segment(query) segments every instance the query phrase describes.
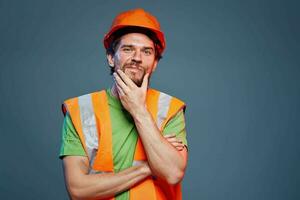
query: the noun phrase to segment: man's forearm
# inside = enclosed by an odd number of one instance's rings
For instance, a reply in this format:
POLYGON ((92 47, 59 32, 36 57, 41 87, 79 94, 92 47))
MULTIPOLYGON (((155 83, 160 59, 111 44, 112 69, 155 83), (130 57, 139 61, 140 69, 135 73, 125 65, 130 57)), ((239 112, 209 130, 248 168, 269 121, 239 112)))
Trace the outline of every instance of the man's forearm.
POLYGON ((88 199, 92 198, 103 199, 115 196, 115 195, 128 189, 145 179, 145 178, 151 174, 149 167, 144 165, 134 166, 127 169, 118 173, 90 174, 86 174, 86 168, 83 166, 75 165, 81 172, 74 173, 74 166, 71 162, 73 161, 66 161, 70 163, 66 167, 65 163, 65 173, 66 183, 70 196, 74 199, 88 199))
POLYGON ((120 100, 124 108, 131 114, 133 118, 139 135, 142 141, 148 160, 152 172, 157 176, 164 179, 169 183, 174 184, 178 182, 182 179, 184 172, 186 164, 186 157, 182 155, 164 139, 151 116, 145 105, 147 92, 149 72, 145 74, 143 80, 142 84, 139 88, 123 71, 119 70, 114 74, 115 82, 115 87, 117 91, 120 100))
POLYGON ((146 108, 143 108, 138 110, 133 114, 133 118, 138 132, 141 139, 147 156, 148 162, 153 173, 157 176, 164 179, 171 184, 175 184, 181 180, 184 174, 186 163, 185 158, 167 141, 164 138, 157 127, 151 115, 146 108))

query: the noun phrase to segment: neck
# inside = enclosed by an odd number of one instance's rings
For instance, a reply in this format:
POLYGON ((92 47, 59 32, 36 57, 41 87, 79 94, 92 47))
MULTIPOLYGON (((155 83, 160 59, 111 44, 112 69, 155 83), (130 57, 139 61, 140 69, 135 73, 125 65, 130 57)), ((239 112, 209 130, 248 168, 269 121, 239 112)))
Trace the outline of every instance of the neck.
MULTIPOLYGON (((117 97, 115 98, 120 99, 119 96, 116 85, 114 84, 116 83, 114 83, 111 88, 111 92, 112 96, 117 97)), ((148 84, 148 88, 149 90, 149 86, 148 84)))
POLYGON ((115 82, 111 88, 111 92, 112 96, 113 96, 119 99, 119 96, 116 85, 115 86, 115 82))

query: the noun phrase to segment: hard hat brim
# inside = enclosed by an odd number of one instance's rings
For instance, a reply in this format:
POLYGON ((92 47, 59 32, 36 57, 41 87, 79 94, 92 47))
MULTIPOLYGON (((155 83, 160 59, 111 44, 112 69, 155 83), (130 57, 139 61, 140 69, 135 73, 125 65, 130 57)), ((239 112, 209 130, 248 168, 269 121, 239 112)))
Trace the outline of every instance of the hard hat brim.
MULTIPOLYGON (((103 42, 105 49, 107 49, 109 48, 111 44, 116 38, 113 37, 114 33, 115 33, 120 30, 124 28, 128 28, 131 27, 135 29, 139 29, 139 28, 148 30, 152 32, 155 36, 159 42, 158 46, 158 51, 159 55, 163 55, 162 54, 166 46, 165 41, 164 35, 163 32, 147 27, 139 26, 138 26, 119 25, 118 25, 114 27, 104 36, 103 42)), ((132 33, 135 31, 131 31, 132 33)), ((126 32, 129 33, 131 32, 126 32)))

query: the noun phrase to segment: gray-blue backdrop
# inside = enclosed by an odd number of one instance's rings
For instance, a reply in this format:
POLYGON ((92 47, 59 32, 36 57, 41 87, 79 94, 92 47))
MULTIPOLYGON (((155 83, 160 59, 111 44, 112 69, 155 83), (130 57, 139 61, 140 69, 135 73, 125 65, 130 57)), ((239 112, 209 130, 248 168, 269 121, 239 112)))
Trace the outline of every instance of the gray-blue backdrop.
POLYGON ((184 199, 219 200, 292 200, 300 199, 300 157, 299 150, 300 66, 300 18, 298 1, 275 0, 225 1, 104 1, 65 1, 8 1, 0 0, 0 129, 1 134, 0 199, 67 199, 64 183, 61 162, 58 157, 61 139, 61 128, 63 117, 60 110, 60 105, 64 99, 108 87, 112 82, 106 62, 102 41, 102 37, 108 29, 114 16, 121 11, 132 8, 142 7, 151 12, 159 18, 167 39, 167 49, 152 80, 151 86, 183 99, 187 104, 186 118, 190 153, 189 163, 184 181, 183 192, 184 199))

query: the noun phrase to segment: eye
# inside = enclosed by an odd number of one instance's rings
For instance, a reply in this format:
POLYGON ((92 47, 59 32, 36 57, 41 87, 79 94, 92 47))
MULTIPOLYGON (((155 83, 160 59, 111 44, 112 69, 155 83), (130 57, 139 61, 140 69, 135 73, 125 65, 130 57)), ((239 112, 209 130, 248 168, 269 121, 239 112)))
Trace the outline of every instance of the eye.
POLYGON ((145 55, 152 55, 152 50, 150 49, 145 49, 144 51, 145 55))
POLYGON ((124 51, 122 52, 128 53, 132 52, 132 48, 128 47, 124 47, 122 50, 124 51))

